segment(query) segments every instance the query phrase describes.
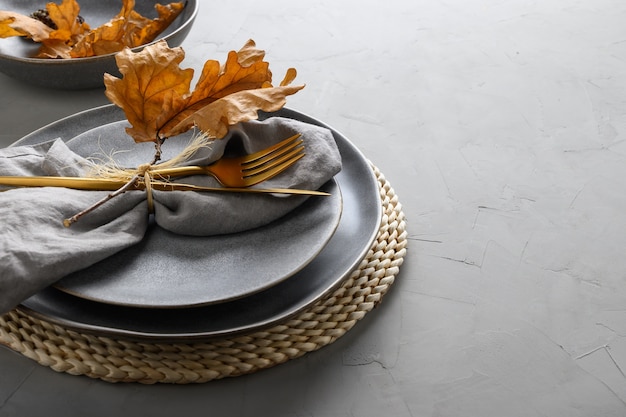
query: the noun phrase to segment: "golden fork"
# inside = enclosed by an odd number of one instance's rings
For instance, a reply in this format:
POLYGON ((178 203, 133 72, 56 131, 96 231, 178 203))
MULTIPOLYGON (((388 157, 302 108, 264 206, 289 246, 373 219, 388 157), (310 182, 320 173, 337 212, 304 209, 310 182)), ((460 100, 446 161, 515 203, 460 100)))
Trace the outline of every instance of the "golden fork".
POLYGON ((150 174, 156 179, 162 179, 166 180, 172 177, 207 174, 214 176, 224 187, 249 187, 271 178, 284 171, 305 155, 303 142, 300 138, 300 134, 296 134, 274 145, 255 153, 241 157, 227 158, 223 157, 211 165, 203 166, 186 166, 160 169, 156 166, 150 170, 150 174))
MULTIPOLYGON (((109 179, 104 179, 89 177, 66 177, 44 176, 0 176, 0 185, 12 187, 61 187, 80 190, 101 191, 115 191, 126 185, 127 181, 123 180, 109 179)), ((321 191, 298 189, 271 188, 227 187, 205 187, 181 183, 154 181, 150 183, 153 189, 165 191, 189 191, 212 192, 243 193, 282 194, 306 195, 319 196, 329 196, 329 193, 321 191)), ((135 181, 129 185, 129 189, 136 190, 145 190, 145 183, 141 181, 135 181)), ((9 190, 0 189, 0 192, 9 190)))

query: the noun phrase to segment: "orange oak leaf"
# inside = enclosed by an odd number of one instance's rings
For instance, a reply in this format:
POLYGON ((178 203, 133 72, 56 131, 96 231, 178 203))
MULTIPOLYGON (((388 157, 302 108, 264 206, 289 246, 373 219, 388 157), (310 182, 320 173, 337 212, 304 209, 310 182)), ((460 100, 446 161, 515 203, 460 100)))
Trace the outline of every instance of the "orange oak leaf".
POLYGON ((152 41, 175 20, 185 7, 184 2, 174 2, 166 5, 156 4, 155 8, 159 17, 150 20, 145 18, 138 13, 133 11, 131 19, 142 24, 136 24, 135 30, 129 32, 128 46, 133 47, 142 45, 152 41))
POLYGON ((199 110, 217 100, 239 91, 258 89, 271 86, 272 75, 269 69, 269 63, 263 61, 264 52, 257 49, 254 41, 249 40, 239 52, 230 51, 223 67, 218 61, 208 60, 205 64, 195 89, 188 100, 186 108, 170 120, 163 128, 161 134, 169 136, 173 136, 191 128, 196 121, 191 116, 199 110))
POLYGON ((256 43, 250 38, 244 45, 237 53, 238 62, 242 66, 247 67, 255 63, 263 60, 265 56, 265 51, 256 48, 256 43))
POLYGON ((133 48, 153 41, 161 32, 171 24, 185 7, 183 2, 171 3, 166 5, 156 4, 155 8, 158 14, 158 18, 150 19, 143 16, 134 10, 135 0, 124 0, 121 11, 108 22, 93 30, 79 40, 70 53, 72 57, 86 57, 116 52, 120 51, 125 47, 133 48))
POLYGON ((174 126, 162 129, 161 133, 169 137, 184 133, 195 125, 200 130, 208 133, 216 138, 223 138, 228 132, 228 127, 237 123, 257 119, 259 110, 271 112, 281 109, 286 103, 286 96, 294 94, 305 86, 299 85, 297 86, 285 86, 261 88, 236 92, 214 101, 198 109, 174 126))
POLYGON ((273 87, 269 63, 263 61, 264 53, 257 49, 253 41, 249 41, 239 52, 231 51, 224 65, 214 60, 207 60, 193 92, 189 91, 193 70, 181 70, 178 65, 184 58, 184 51, 180 48, 169 48, 163 40, 135 54, 126 49, 115 56, 123 78, 118 78, 105 73, 106 96, 115 104, 123 109, 131 126, 126 132, 137 142, 160 141, 185 132, 196 126, 202 131, 216 138, 222 138, 227 132, 229 126, 244 121, 257 119, 259 110, 270 112, 278 110, 285 105, 287 96, 294 94, 305 86, 289 86, 296 74, 295 69, 289 69, 280 86, 273 87))
POLYGON ((136 53, 127 48, 116 55, 116 60, 119 70, 123 77, 121 79, 109 74, 104 74, 105 93, 108 99, 123 109, 128 121, 133 126, 126 131, 137 142, 157 141, 159 131, 169 118, 181 111, 186 104, 186 98, 193 75, 193 69, 180 69, 179 64, 184 58, 184 51, 179 47, 170 49, 165 41, 160 41, 136 53))
POLYGON ((117 52, 126 47, 134 48, 151 42, 176 19, 185 7, 185 2, 177 2, 164 5, 158 4, 154 5, 159 17, 152 19, 143 16, 134 10, 136 0, 122 0, 122 7, 119 13, 108 22, 92 30, 79 14, 81 9, 77 0, 62 0, 61 4, 47 3, 46 10, 50 19, 57 28, 53 29, 37 19, 17 13, 6 11, 0 11, 0 38, 19 36, 29 38, 42 44, 36 58, 80 58, 117 52))
MULTIPOLYGON (((82 20, 79 15, 80 11, 80 6, 76 0, 63 0, 61 4, 47 3, 46 8, 49 14, 50 19, 54 22, 58 29, 51 32, 48 39, 63 41, 72 46, 86 33, 90 30, 89 25, 82 20)), ((45 39, 41 42, 45 43, 49 40, 45 39)))
POLYGON ((62 40, 58 39, 46 39, 41 45, 36 56, 38 58, 65 58, 63 59, 71 58, 70 54, 72 47, 62 40))
POLYGON ((49 37, 49 34, 54 30, 38 20, 18 13, 16 13, 5 11, 0 11, 0 38, 4 38, 18 36, 28 37, 34 41, 38 42, 49 37))

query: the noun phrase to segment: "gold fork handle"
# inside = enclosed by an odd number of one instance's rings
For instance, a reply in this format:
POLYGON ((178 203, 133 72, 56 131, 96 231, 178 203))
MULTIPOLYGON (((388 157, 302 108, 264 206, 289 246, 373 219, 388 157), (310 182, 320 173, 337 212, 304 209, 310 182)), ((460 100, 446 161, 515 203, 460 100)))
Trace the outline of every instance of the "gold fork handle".
POLYGON ((60 187, 93 191, 113 191, 119 189, 127 182, 119 180, 101 179, 82 177, 65 177, 43 176, 0 176, 0 185, 19 187, 60 187))
MULTIPOLYGON (((0 176, 0 185, 19 187, 61 187, 81 190, 98 191, 116 191, 127 183, 125 181, 100 179, 84 177, 59 177, 37 176, 26 177, 18 176, 0 176)), ((154 189, 166 191, 189 191, 212 192, 256 193, 309 195, 316 196, 329 196, 329 193, 319 191, 298 189, 270 188, 248 188, 218 187, 205 187, 179 183, 172 183, 157 181, 152 181, 151 184, 154 189)), ((131 188, 135 190, 143 190, 145 186, 144 182, 139 181, 131 188)))
POLYGON ((180 166, 182 167, 177 167, 158 169, 159 168, 150 170, 151 175, 164 177, 171 176, 186 176, 206 174, 216 175, 211 173, 210 166, 180 166))

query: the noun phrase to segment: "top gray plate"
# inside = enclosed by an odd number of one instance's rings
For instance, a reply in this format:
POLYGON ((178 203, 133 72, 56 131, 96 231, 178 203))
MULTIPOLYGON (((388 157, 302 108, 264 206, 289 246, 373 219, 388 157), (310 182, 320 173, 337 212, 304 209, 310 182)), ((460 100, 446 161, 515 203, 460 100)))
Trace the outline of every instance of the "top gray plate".
MULTIPOLYGON (((204 237, 193 237, 174 234, 152 224, 142 242, 86 269, 73 273, 56 284, 57 288, 79 297, 105 303, 139 307, 166 308, 179 308, 225 302, 244 297, 268 288, 290 277, 312 260, 323 248, 332 236, 340 220, 342 207, 341 193, 335 181, 330 180, 323 188, 332 195, 327 197, 310 198, 294 211, 266 226, 239 233, 204 237)), ((82 150, 91 148, 91 143, 98 143, 99 153, 116 156, 115 143, 125 143, 117 139, 127 137, 131 148, 136 144, 123 132, 128 123, 121 121, 94 128, 68 141, 68 145, 76 152, 89 158, 82 150)), ((130 165, 134 166, 147 159, 140 157, 130 165)), ((128 159, 132 153, 121 153, 128 159)), ((171 141, 175 144, 185 141, 171 141)))
MULTIPOLYGON (((129 307, 96 302, 73 296, 51 287, 24 301, 18 308, 34 316, 78 331, 150 341, 198 341, 265 328, 295 315, 333 290, 356 269, 369 250, 378 232, 382 211, 378 182, 368 162, 354 145, 342 135, 331 129, 342 156, 343 169, 335 178, 343 196, 343 213, 335 233, 319 254, 301 270, 288 279, 263 291, 233 301, 197 307, 172 309, 129 307)), ((28 135, 14 145, 35 144, 58 137, 71 138, 90 129, 123 120, 124 116, 119 108, 110 105, 86 111, 60 120, 28 135)), ((300 113, 288 109, 284 109, 274 114, 326 127, 323 123, 300 113)), ((185 262, 179 262, 180 273, 185 274, 185 262)))
MULTIPOLYGON (((194 237, 174 234, 152 224, 140 243, 92 266, 69 275, 56 284, 57 288, 79 297, 105 303, 138 307, 177 308, 204 305, 229 301, 247 296, 277 284, 300 270, 320 252, 332 236, 339 222, 342 208, 341 194, 336 182, 331 180, 323 188, 332 196, 308 198, 300 207, 266 226, 242 232, 216 236, 194 237)), ((135 143, 125 132, 128 123, 125 120, 96 127, 66 141, 69 147, 81 156, 99 158, 108 154, 123 166, 136 166, 149 159, 154 151, 152 143, 135 143)), ((181 152, 186 140, 172 140, 163 145, 164 160, 181 152)))

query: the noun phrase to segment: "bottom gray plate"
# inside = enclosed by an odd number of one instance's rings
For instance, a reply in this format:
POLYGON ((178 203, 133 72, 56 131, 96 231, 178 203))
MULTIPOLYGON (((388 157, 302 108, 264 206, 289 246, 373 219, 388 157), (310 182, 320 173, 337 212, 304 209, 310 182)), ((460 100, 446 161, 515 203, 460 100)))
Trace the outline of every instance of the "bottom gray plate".
MULTIPOLYGON (((366 254, 377 235, 382 213, 378 184, 370 165, 357 148, 345 137, 331 129, 342 156, 343 168, 335 179, 342 192, 343 200, 343 213, 335 234, 315 259, 292 277, 266 290, 244 298, 224 303, 199 307, 174 309, 138 308, 105 304, 78 298, 51 287, 24 301, 18 308, 36 317, 79 331, 131 338, 167 341, 198 340, 250 331, 264 328, 291 317, 309 306, 337 287, 359 264, 366 254)), ((122 111, 115 106, 104 106, 74 115, 47 126, 21 139, 16 145, 32 144, 58 137, 71 138, 88 129, 108 123, 112 123, 124 118, 122 111)), ((286 108, 272 115, 286 117, 326 127, 322 122, 286 108)), ((181 263, 181 272, 186 266, 181 263)))

